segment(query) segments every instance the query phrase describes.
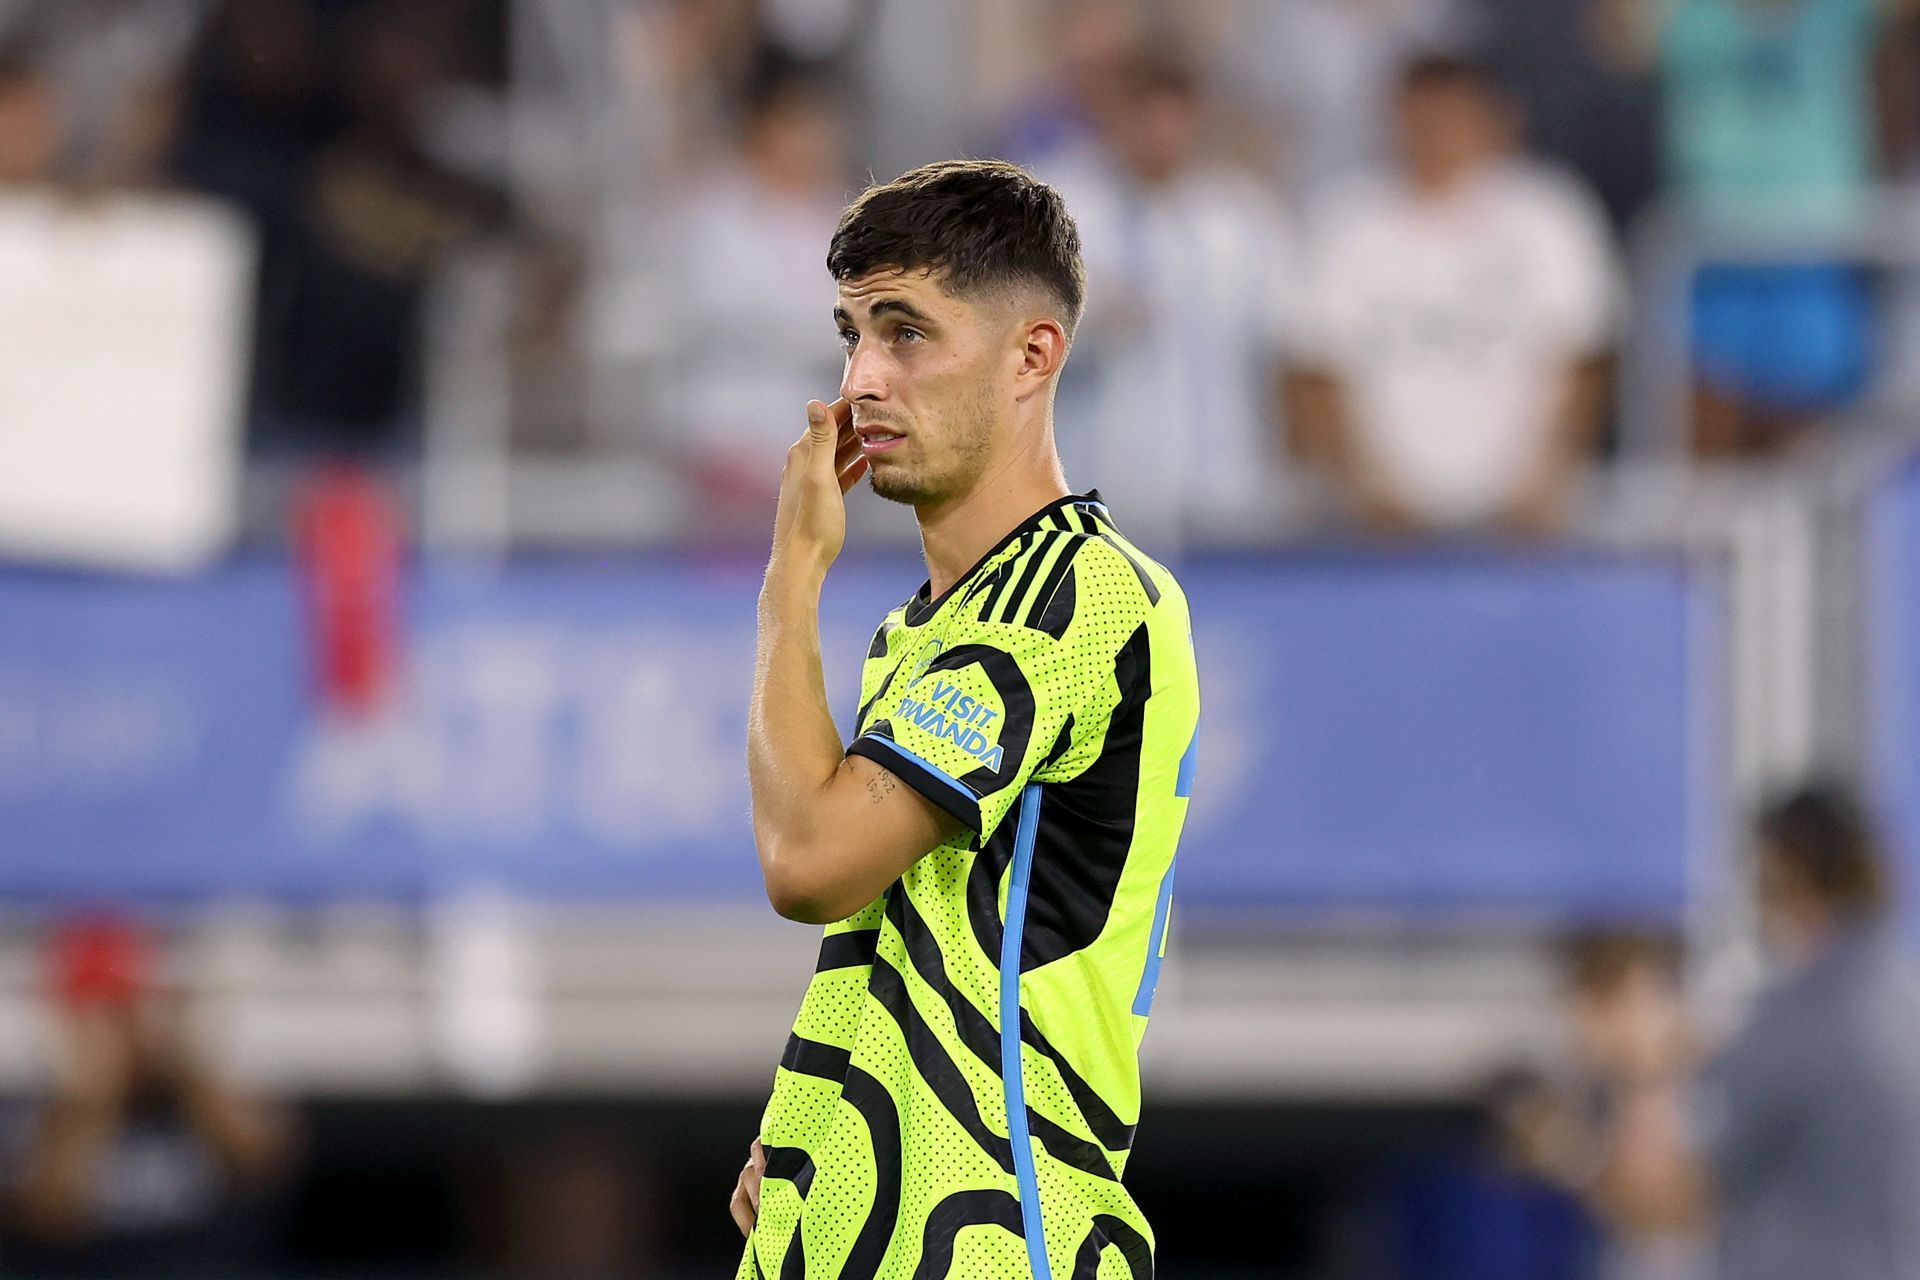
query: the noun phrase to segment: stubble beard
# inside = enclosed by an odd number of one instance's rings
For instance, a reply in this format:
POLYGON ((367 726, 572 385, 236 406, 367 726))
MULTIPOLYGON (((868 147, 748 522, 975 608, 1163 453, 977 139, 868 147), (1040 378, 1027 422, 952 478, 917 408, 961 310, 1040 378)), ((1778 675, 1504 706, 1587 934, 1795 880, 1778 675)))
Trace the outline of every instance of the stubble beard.
MULTIPOLYGON (((985 468, 991 445, 992 418, 984 391, 958 407, 946 420, 945 445, 938 467, 923 460, 916 466, 885 461, 879 467, 869 465, 868 478, 871 490, 883 499, 917 507, 935 504, 968 491, 985 468)), ((924 437, 913 435, 908 437, 911 444, 919 444, 924 437)))

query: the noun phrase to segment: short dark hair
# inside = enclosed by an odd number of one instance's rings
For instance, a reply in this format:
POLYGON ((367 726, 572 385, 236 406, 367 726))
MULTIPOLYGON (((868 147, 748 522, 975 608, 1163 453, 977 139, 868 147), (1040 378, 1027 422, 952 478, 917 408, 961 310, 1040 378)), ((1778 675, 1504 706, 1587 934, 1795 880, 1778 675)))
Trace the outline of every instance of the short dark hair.
POLYGON ((1871 824, 1861 804, 1844 786, 1824 781, 1810 784, 1769 802, 1761 811, 1755 826, 1763 857, 1772 858, 1840 917, 1855 920, 1869 919, 1883 912, 1890 896, 1887 872, 1871 824))
POLYGON ((35 57, 33 50, 24 40, 0 41, 0 88, 14 88, 26 85, 32 85, 44 79, 44 71, 40 60, 35 57))
POLYGON ((1070 337, 1084 308, 1085 272, 1078 230, 1058 192, 1017 165, 997 160, 956 160, 919 166, 890 182, 868 188, 845 211, 830 241, 826 265, 837 282, 857 278, 876 270, 929 271, 953 292, 961 294, 1024 285, 1043 287, 1061 307, 1060 320, 1070 337))
POLYGON ((1462 88, 1477 89, 1498 95, 1500 87, 1495 77, 1487 67, 1471 58, 1450 52, 1431 51, 1414 55, 1402 65, 1399 80, 1402 93, 1431 88, 1462 88))

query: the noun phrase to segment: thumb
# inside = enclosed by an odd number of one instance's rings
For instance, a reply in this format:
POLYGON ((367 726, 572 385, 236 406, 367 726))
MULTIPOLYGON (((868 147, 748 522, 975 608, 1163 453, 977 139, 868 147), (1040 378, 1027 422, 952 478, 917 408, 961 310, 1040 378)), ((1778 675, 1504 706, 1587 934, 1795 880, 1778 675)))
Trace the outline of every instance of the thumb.
POLYGON ((826 405, 822 402, 815 400, 807 403, 808 431, 809 439, 814 445, 831 447, 834 441, 834 430, 831 416, 826 405))

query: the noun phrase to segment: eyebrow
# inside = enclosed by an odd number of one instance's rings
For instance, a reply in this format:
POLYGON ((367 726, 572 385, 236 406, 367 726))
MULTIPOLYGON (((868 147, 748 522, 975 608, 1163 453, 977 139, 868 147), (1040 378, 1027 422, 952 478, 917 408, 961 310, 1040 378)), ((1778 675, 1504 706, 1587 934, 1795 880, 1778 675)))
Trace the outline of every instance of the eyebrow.
MULTIPOLYGON (((876 318, 888 314, 897 314, 913 323, 930 326, 934 323, 931 318, 904 300, 896 298, 885 298, 873 304, 868 313, 869 318, 876 318)), ((844 307, 837 305, 832 313, 837 324, 848 325, 853 319, 844 307)))

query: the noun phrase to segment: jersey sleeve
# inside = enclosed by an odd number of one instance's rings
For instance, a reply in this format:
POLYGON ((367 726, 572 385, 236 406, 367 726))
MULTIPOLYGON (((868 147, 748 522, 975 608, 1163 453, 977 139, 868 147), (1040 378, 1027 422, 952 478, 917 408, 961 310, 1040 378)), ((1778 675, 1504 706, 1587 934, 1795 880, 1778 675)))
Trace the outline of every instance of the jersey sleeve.
POLYGON ((1054 780, 1080 755, 1074 744, 1099 741, 1127 682, 1145 677, 1145 665, 1123 662, 1123 653, 1142 630, 1158 594, 1145 566, 1115 545, 1079 534, 1061 534, 1007 565, 1008 590, 981 592, 987 603, 970 602, 924 668, 886 695, 889 705, 848 749, 880 764, 963 823, 985 844, 1029 782, 1054 780))

